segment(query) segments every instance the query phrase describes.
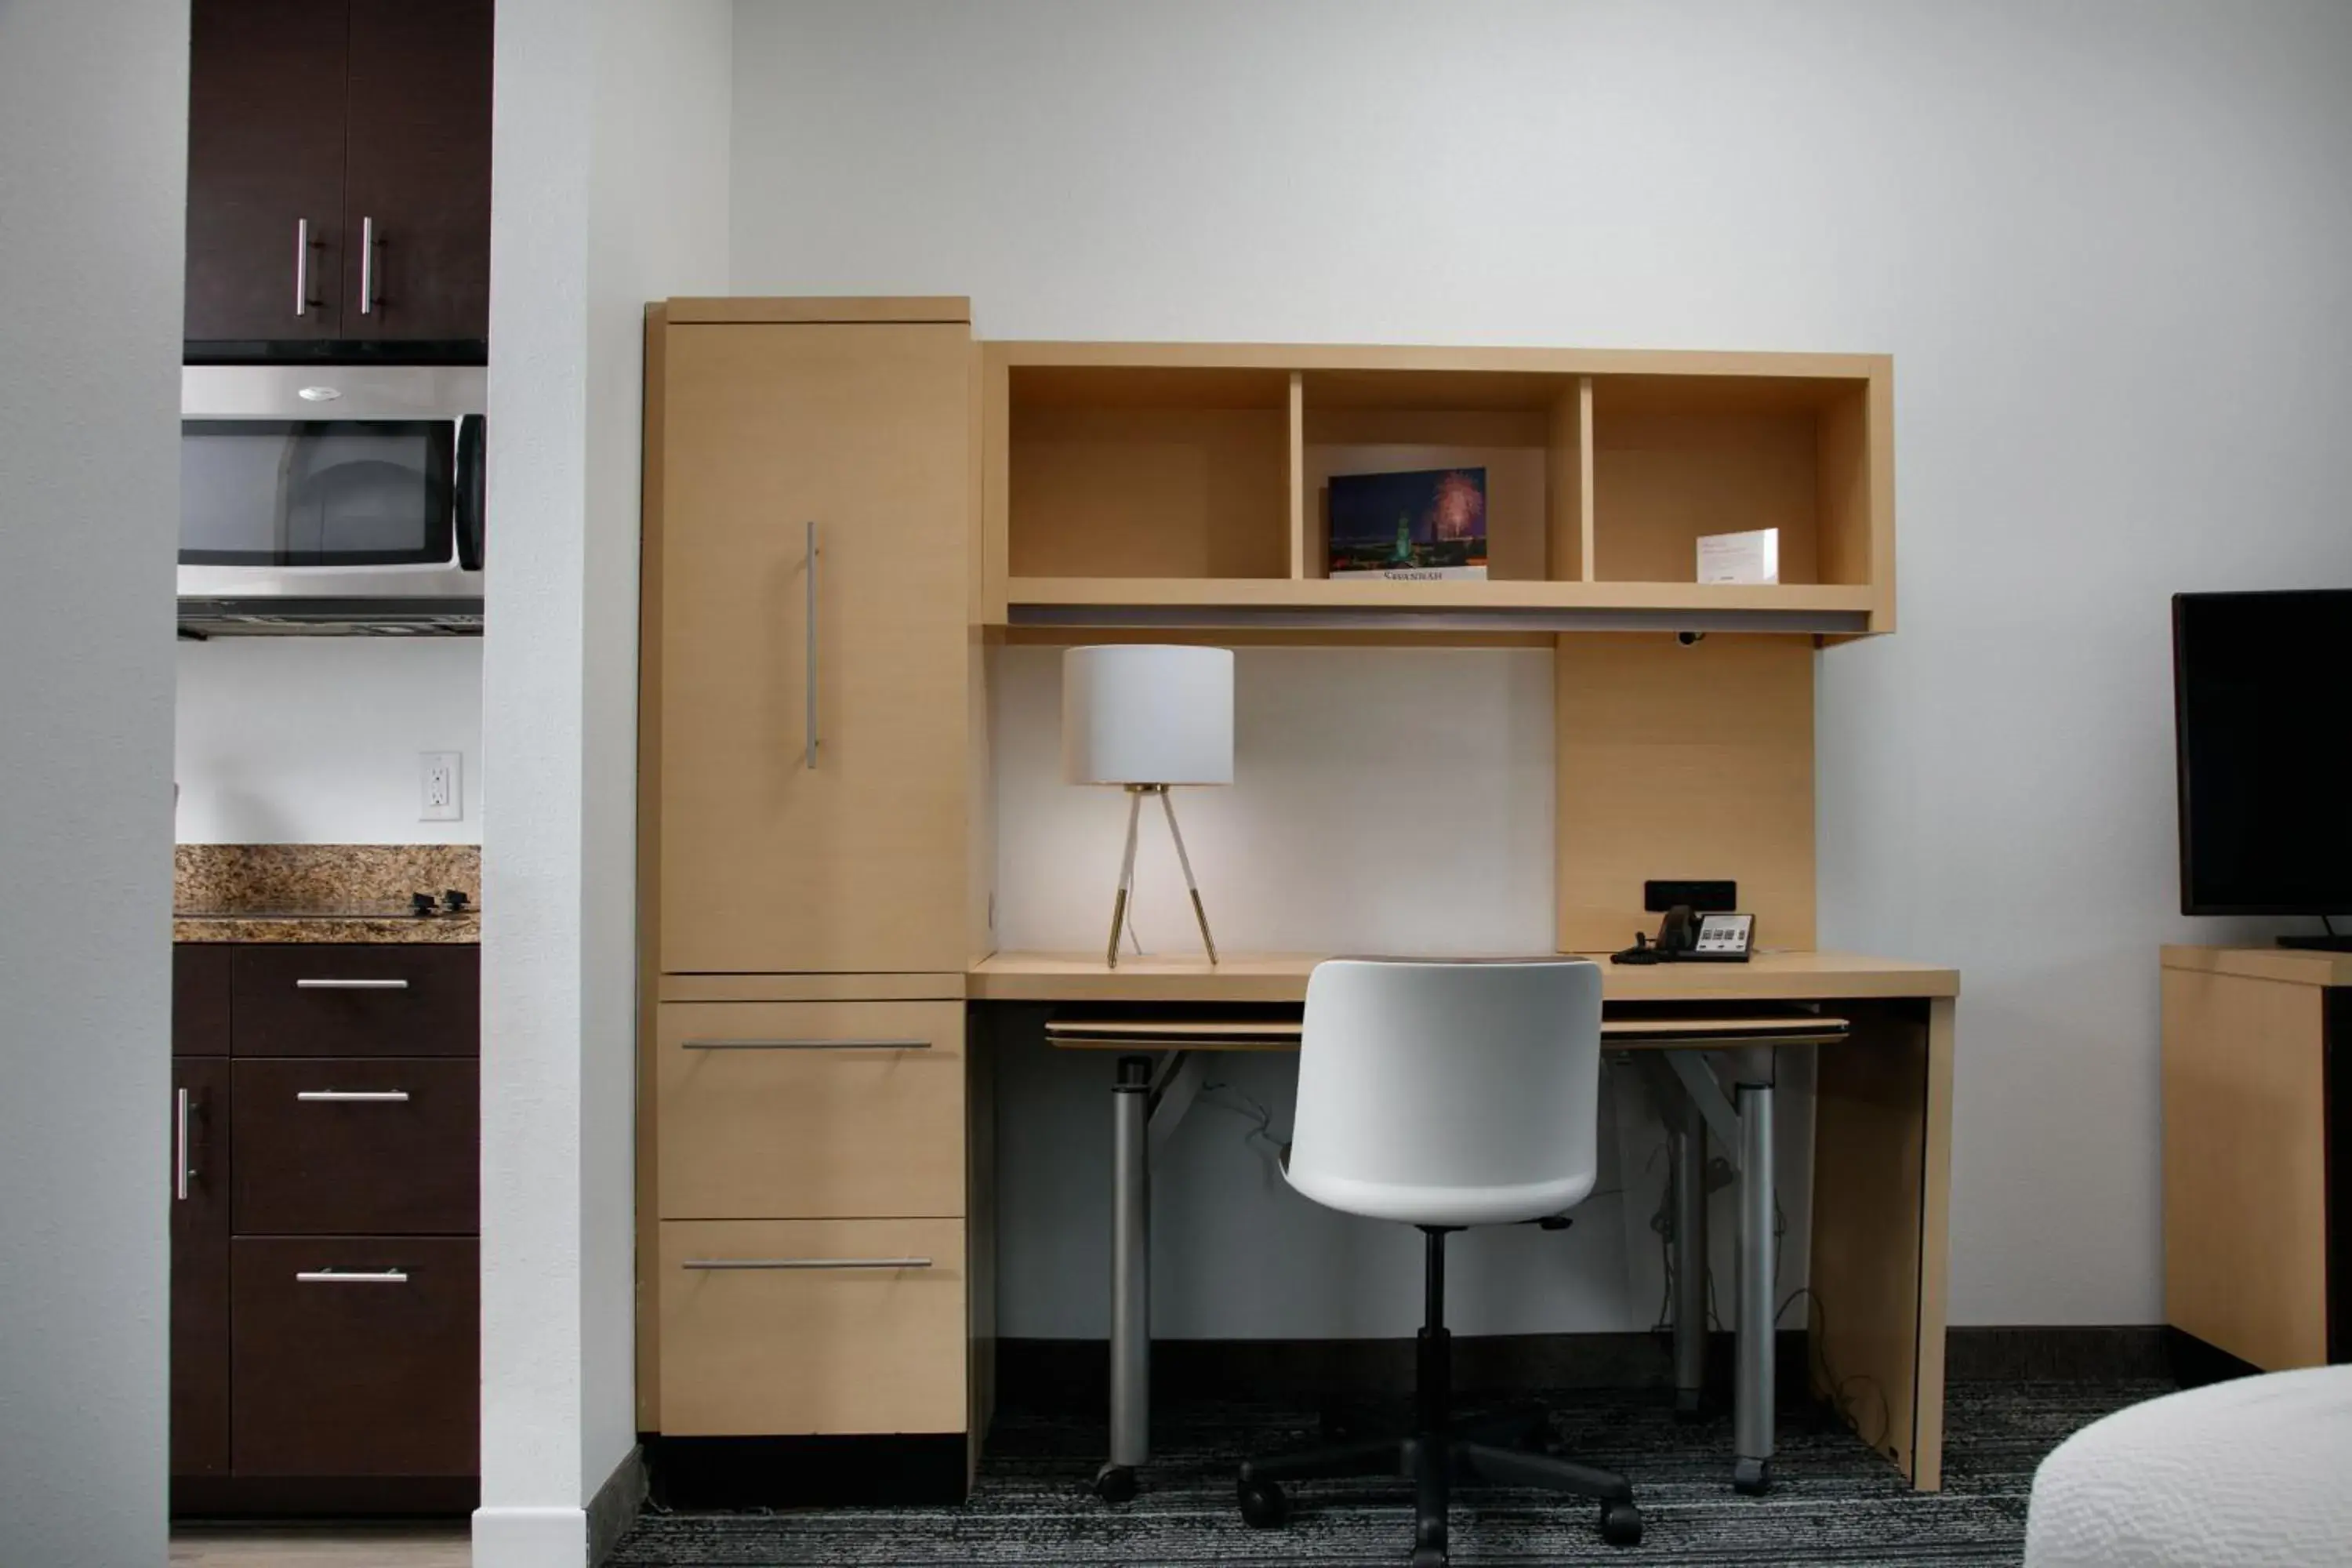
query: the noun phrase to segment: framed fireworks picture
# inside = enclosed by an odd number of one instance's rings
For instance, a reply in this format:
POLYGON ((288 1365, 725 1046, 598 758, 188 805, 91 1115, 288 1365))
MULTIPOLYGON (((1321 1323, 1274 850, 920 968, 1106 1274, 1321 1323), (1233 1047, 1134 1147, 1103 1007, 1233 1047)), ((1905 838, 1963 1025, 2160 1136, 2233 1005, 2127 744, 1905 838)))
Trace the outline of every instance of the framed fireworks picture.
POLYGON ((1329 550, 1328 569, 1330 577, 1380 577, 1402 580, 1484 580, 1487 574, 1486 489, 1484 467, 1391 473, 1334 476, 1328 481, 1329 550))

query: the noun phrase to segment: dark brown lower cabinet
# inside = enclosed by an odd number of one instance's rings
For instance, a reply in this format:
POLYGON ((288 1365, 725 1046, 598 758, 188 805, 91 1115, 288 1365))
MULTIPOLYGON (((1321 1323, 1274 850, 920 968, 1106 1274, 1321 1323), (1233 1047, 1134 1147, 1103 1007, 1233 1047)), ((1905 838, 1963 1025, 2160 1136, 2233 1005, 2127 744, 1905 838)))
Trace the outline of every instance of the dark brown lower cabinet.
POLYGON ((176 954, 173 1157, 172 1506, 182 1514, 361 1515, 465 1512, 478 1494, 478 949, 442 947, 188 944, 176 954))
POLYGON ((475 1238, 238 1238, 232 1243, 234 1469, 250 1476, 430 1477, 473 1474, 478 1468, 478 1245, 475 1238))
POLYGON ((171 1340, 171 1466, 174 1475, 225 1475, 230 1468, 230 1258, 232 1192, 226 1119, 230 1109, 230 1064, 226 1058, 181 1058, 174 1059, 171 1138, 173 1155, 171 1340))

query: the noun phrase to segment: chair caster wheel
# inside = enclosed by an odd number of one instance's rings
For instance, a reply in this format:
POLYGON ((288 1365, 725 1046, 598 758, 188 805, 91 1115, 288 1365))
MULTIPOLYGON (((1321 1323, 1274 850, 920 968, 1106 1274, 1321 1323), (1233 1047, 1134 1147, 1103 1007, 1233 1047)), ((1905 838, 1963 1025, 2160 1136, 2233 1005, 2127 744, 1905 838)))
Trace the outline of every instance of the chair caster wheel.
POLYGON ((1114 1504, 1123 1504, 1132 1500, 1138 1493, 1138 1479, 1133 1467, 1106 1464, 1098 1471, 1093 1484, 1095 1494, 1103 1501, 1114 1504))
POLYGON ((1444 1548, 1422 1546, 1414 1550, 1410 1560, 1410 1568, 1448 1568, 1449 1555, 1444 1548))
POLYGON ((1735 1460, 1733 1478, 1734 1490, 1743 1495, 1761 1496, 1770 1489, 1770 1461, 1767 1459, 1741 1458, 1735 1460))
POLYGON ((1604 1542, 1612 1546, 1626 1547, 1639 1545, 1643 1538, 1643 1523, 1638 1509, 1633 1502, 1621 1500, 1602 1503, 1600 1515, 1600 1526, 1604 1542))
POLYGON ((1288 1515, 1288 1502, 1286 1495, 1277 1484, 1266 1480, 1244 1479, 1238 1484, 1237 1493, 1240 1510, 1246 1525, 1257 1529, 1271 1529, 1285 1524, 1288 1515))

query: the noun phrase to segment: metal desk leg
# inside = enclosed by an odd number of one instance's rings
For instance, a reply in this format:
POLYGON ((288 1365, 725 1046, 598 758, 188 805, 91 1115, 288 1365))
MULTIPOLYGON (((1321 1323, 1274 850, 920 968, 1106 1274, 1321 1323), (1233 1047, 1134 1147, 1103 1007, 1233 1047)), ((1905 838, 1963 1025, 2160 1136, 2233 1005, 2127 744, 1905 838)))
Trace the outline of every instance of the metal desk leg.
POLYGON ((1097 1472, 1094 1489, 1106 1501, 1125 1502, 1136 1495, 1136 1470, 1148 1460, 1150 1441, 1150 1251, 1149 1135, 1153 1063, 1149 1057, 1132 1056, 1118 1059, 1113 1095, 1114 1121, 1109 1458, 1097 1472))
POLYGON ((1704 1394, 1704 1378, 1708 1324, 1706 1280, 1708 1263, 1706 1176, 1706 1125, 1699 1107, 1687 1096, 1679 1094, 1668 1110, 1673 1194, 1674 1363, 1677 1415, 1687 1420, 1699 1413, 1704 1394))
POLYGON ((1739 1241, 1734 1487, 1740 1492, 1758 1495, 1769 1489, 1774 1448, 1775 1392, 1774 1319, 1775 1185, 1773 1161, 1773 1089, 1769 1050, 1742 1053, 1736 1092, 1740 1137, 1739 1241))

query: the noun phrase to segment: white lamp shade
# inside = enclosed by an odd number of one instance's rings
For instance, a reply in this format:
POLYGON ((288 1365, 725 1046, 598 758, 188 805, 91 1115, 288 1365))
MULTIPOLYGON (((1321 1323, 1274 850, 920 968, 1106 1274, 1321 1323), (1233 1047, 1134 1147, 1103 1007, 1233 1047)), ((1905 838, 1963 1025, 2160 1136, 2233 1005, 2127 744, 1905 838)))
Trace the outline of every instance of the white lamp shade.
POLYGON ((1112 645, 1073 647, 1066 651, 1063 668, 1063 739, 1065 776, 1069 783, 1094 784, 1228 784, 1234 778, 1234 654, 1228 649, 1171 645, 1112 645))

